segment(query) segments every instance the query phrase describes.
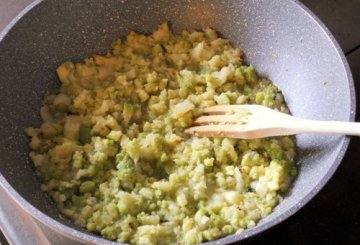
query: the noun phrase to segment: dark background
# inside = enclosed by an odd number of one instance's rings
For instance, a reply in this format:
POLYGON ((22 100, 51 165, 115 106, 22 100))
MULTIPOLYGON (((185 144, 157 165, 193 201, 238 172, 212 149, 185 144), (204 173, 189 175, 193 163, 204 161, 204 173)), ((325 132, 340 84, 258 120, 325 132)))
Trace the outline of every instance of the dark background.
MULTIPOLYGON (((349 148, 342 163, 330 181, 318 195, 296 214, 278 226, 257 237, 245 243, 252 245, 262 244, 295 245, 322 244, 333 245, 342 244, 347 245, 360 244, 360 137, 354 138, 351 141, 349 148)), ((346 56, 350 65, 353 74, 356 90, 357 97, 360 98, 360 5, 360 0, 302 0, 302 2, 316 14, 325 24, 330 30, 338 41, 346 56)), ((0 31, 9 23, 11 19, 33 0, 0 0, 0 31)), ((0 231, 0 244, 7 244, 0 231)), ((358 108, 360 108, 360 99, 358 99, 358 108)), ((357 116, 357 122, 360 115, 358 111, 357 116)))

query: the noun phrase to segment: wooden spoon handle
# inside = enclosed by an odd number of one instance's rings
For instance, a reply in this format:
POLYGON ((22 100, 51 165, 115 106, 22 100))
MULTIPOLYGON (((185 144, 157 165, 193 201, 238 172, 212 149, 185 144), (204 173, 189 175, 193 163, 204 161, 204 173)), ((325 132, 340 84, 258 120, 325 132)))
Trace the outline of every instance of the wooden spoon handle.
POLYGON ((298 133, 305 133, 328 134, 340 134, 349 135, 360 136, 360 123, 354 122, 350 122, 328 121, 320 121, 314 120, 300 119, 296 118, 294 122, 293 127, 298 133))

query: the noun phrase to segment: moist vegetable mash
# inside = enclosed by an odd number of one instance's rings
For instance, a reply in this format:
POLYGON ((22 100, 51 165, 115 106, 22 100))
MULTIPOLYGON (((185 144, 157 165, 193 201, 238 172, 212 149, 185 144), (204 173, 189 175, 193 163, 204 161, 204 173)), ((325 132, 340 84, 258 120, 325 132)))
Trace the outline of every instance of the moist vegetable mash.
POLYGON ((238 140, 226 138, 209 138, 186 135, 183 130, 192 124, 192 120, 201 114, 203 108, 219 104, 259 104, 285 112, 287 111, 281 92, 266 79, 258 77, 253 67, 244 65, 241 50, 231 46, 228 40, 219 37, 214 30, 207 28, 202 31, 183 31, 178 35, 171 33, 167 24, 163 24, 149 36, 130 32, 125 39, 112 42, 112 49, 105 55, 94 55, 80 64, 68 61, 58 67, 57 73, 62 85, 59 93, 45 96, 40 112, 43 122, 40 128, 29 128, 25 131, 30 137, 31 158, 43 182, 42 189, 50 194, 57 204, 62 213, 74 220, 77 224, 112 240, 136 244, 195 244, 212 240, 253 227, 263 217, 269 214, 281 198, 281 193, 286 191, 296 172, 294 163, 295 145, 292 137, 281 137, 252 140, 238 140))

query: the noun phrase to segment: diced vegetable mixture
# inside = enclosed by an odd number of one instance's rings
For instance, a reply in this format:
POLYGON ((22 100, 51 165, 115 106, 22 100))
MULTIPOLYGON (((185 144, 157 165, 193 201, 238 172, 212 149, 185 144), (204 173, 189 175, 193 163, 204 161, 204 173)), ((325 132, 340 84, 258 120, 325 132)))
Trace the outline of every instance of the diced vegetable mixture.
POLYGON ((207 28, 202 31, 183 31, 177 35, 173 34, 165 22, 149 36, 130 32, 125 39, 112 42, 112 49, 105 55, 94 55, 80 64, 68 61, 56 68, 61 84, 60 93, 45 95, 40 112, 43 123, 39 128, 27 128, 26 133, 31 137, 30 156, 42 180, 42 189, 50 194, 62 213, 90 231, 99 233, 106 238, 120 242, 145 245, 158 244, 196 244, 217 239, 255 226, 260 219, 268 215, 281 199, 281 193, 287 190, 296 172, 294 161, 295 153, 294 139, 290 137, 281 137, 252 140, 244 140, 198 137, 184 134, 184 129, 191 125, 193 119, 201 114, 204 108, 218 104, 260 104, 284 112, 288 112, 282 94, 271 82, 258 76, 253 67, 243 63, 241 50, 232 47, 228 40, 221 38, 214 30, 207 28))

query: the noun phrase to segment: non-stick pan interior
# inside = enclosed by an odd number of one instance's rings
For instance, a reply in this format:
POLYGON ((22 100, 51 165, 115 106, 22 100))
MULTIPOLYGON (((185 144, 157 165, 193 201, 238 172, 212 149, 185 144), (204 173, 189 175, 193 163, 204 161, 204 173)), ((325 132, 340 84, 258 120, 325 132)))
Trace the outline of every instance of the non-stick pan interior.
MULTIPOLYGON (((54 72, 57 66, 68 59, 80 61, 94 53, 103 53, 108 50, 112 41, 133 30, 148 34, 163 22, 168 20, 175 32, 184 29, 196 29, 209 26, 216 29, 234 45, 244 50, 247 62, 252 64, 262 75, 268 77, 281 88, 292 113, 297 116, 306 118, 328 120, 352 120, 354 116, 354 96, 352 80, 346 63, 334 41, 317 21, 295 1, 267 0, 251 1, 181 0, 177 1, 109 0, 105 1, 67 0, 46 0, 39 3, 20 19, 4 37, 0 44, 0 172, 0 182, 6 186, 10 184, 13 189, 8 189, 29 212, 59 230, 80 238, 89 239, 88 235, 66 228, 62 223, 81 231, 65 219, 61 219, 55 205, 46 194, 41 192, 40 185, 28 156, 27 138, 24 134, 24 128, 41 124, 38 113, 42 98, 46 92, 55 90, 60 86, 54 72), (42 213, 58 221, 54 222, 42 213), (16 192, 24 198, 17 197, 16 192)), ((345 136, 322 136, 306 135, 297 137, 298 149, 299 174, 293 186, 283 201, 270 216, 262 220, 258 226, 239 235, 226 237, 223 242, 237 241, 258 233, 288 217, 306 203, 328 180, 340 162, 347 146, 348 140, 345 136)))

